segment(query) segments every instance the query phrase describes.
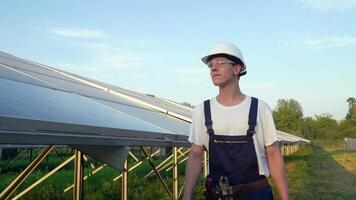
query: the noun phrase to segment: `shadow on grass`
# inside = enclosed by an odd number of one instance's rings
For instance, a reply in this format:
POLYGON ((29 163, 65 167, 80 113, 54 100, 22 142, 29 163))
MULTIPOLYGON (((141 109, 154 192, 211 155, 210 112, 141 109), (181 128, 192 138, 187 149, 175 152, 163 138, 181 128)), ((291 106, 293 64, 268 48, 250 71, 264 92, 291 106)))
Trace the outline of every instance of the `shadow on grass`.
MULTIPOLYGON (((290 190, 290 196, 296 200, 329 200, 356 199, 356 174, 351 173, 345 169, 342 165, 335 161, 335 157, 340 158, 339 160, 348 161, 347 157, 351 155, 341 150, 325 151, 321 145, 316 145, 312 144, 296 154, 286 158, 286 161, 291 164, 289 169, 287 164, 288 175, 288 179, 290 190)), ((355 157, 356 154, 351 154, 355 157)))

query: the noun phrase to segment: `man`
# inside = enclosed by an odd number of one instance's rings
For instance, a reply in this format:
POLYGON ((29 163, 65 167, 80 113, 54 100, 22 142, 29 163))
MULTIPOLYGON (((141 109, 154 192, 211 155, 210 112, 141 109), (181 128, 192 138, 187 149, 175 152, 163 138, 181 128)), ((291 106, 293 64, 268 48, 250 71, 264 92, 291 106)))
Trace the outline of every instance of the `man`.
POLYGON ((271 110, 266 103, 253 97, 248 96, 242 93, 239 86, 240 77, 246 74, 246 66, 241 51, 234 44, 222 42, 213 46, 202 60, 210 69, 210 74, 213 84, 219 87, 219 93, 216 97, 206 101, 195 108, 193 114, 193 118, 189 140, 192 144, 186 167, 184 194, 183 199, 190 200, 195 186, 200 174, 204 150, 209 151, 209 173, 205 185, 204 199, 224 199, 269 200, 274 198, 266 177, 271 175, 276 186, 280 199, 287 200, 288 196, 287 182, 283 158, 280 151, 271 110))

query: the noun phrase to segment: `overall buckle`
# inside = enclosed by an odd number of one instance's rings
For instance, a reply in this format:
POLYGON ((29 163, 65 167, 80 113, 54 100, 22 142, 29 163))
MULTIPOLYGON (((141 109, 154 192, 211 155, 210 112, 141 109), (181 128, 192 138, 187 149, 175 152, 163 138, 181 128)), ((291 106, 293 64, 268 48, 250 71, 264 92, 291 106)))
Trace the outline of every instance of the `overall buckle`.
POLYGON ((249 129, 247 130, 247 134, 248 136, 252 136, 256 133, 255 129, 255 125, 249 125, 249 129))
POLYGON ((207 131, 206 131, 209 136, 213 134, 214 134, 214 130, 212 128, 212 124, 213 124, 211 120, 208 121, 207 122, 206 120, 205 125, 207 129, 207 131))

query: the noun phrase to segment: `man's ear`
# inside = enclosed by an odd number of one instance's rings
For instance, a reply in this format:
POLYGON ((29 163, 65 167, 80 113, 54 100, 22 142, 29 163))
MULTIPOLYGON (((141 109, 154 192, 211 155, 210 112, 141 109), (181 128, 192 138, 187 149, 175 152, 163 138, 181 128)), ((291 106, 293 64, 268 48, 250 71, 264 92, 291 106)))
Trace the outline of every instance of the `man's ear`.
POLYGON ((235 64, 234 67, 234 75, 239 75, 241 71, 242 67, 240 64, 235 64))

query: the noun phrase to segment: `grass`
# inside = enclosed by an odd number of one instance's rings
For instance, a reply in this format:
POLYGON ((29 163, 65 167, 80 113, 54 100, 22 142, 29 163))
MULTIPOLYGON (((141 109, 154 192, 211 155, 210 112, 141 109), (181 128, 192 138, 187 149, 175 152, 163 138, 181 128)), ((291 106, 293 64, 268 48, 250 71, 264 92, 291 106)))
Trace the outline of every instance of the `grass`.
POLYGON ((307 200, 311 199, 315 200, 322 199, 322 200, 355 199, 356 195, 356 152, 346 152, 341 141, 334 142, 322 141, 314 141, 313 144, 304 147, 294 154, 285 158, 287 170, 290 195, 293 199, 302 200, 307 200))
MULTIPOLYGON (((343 141, 313 141, 313 144, 302 147, 296 153, 285 157, 289 186, 290 196, 295 200, 321 200, 356 199, 356 152, 344 152, 343 141)), ((119 172, 109 167, 106 167, 95 175, 90 177, 84 184, 84 199, 120 199, 121 185, 121 180, 113 182, 113 178, 120 174, 119 172)), ((129 199, 170 199, 158 179, 154 177, 146 179, 141 178, 152 169, 146 161, 140 168, 129 174, 129 199)), ((67 167, 50 177, 33 190, 25 195, 23 199, 72 199, 72 191, 63 194, 63 189, 69 186, 73 181, 73 175, 72 166, 70 163, 67 167)), ((70 155, 60 154, 49 157, 49 160, 42 165, 33 173, 29 177, 20 187, 16 192, 20 192, 45 174, 48 170, 52 169, 70 155)), ((11 166, 8 171, 0 173, 0 192, 19 174, 19 169, 23 169, 27 161, 17 161, 17 163, 9 165, 9 163, 0 162, 0 167, 7 166, 11 166)), ((203 185, 204 179, 201 177, 195 191, 193 199, 202 199, 203 185)), ((171 172, 164 172, 162 175, 169 188, 172 189, 172 176, 171 172)), ((183 182, 184 166, 180 166, 179 171, 179 181, 180 187, 183 182)), ((89 165, 86 165, 85 175, 89 173, 89 165)), ((103 163, 95 162, 94 164, 98 166, 103 163)), ((157 165, 162 159, 155 160, 157 165)), ((134 164, 129 162, 129 167, 134 164)))

